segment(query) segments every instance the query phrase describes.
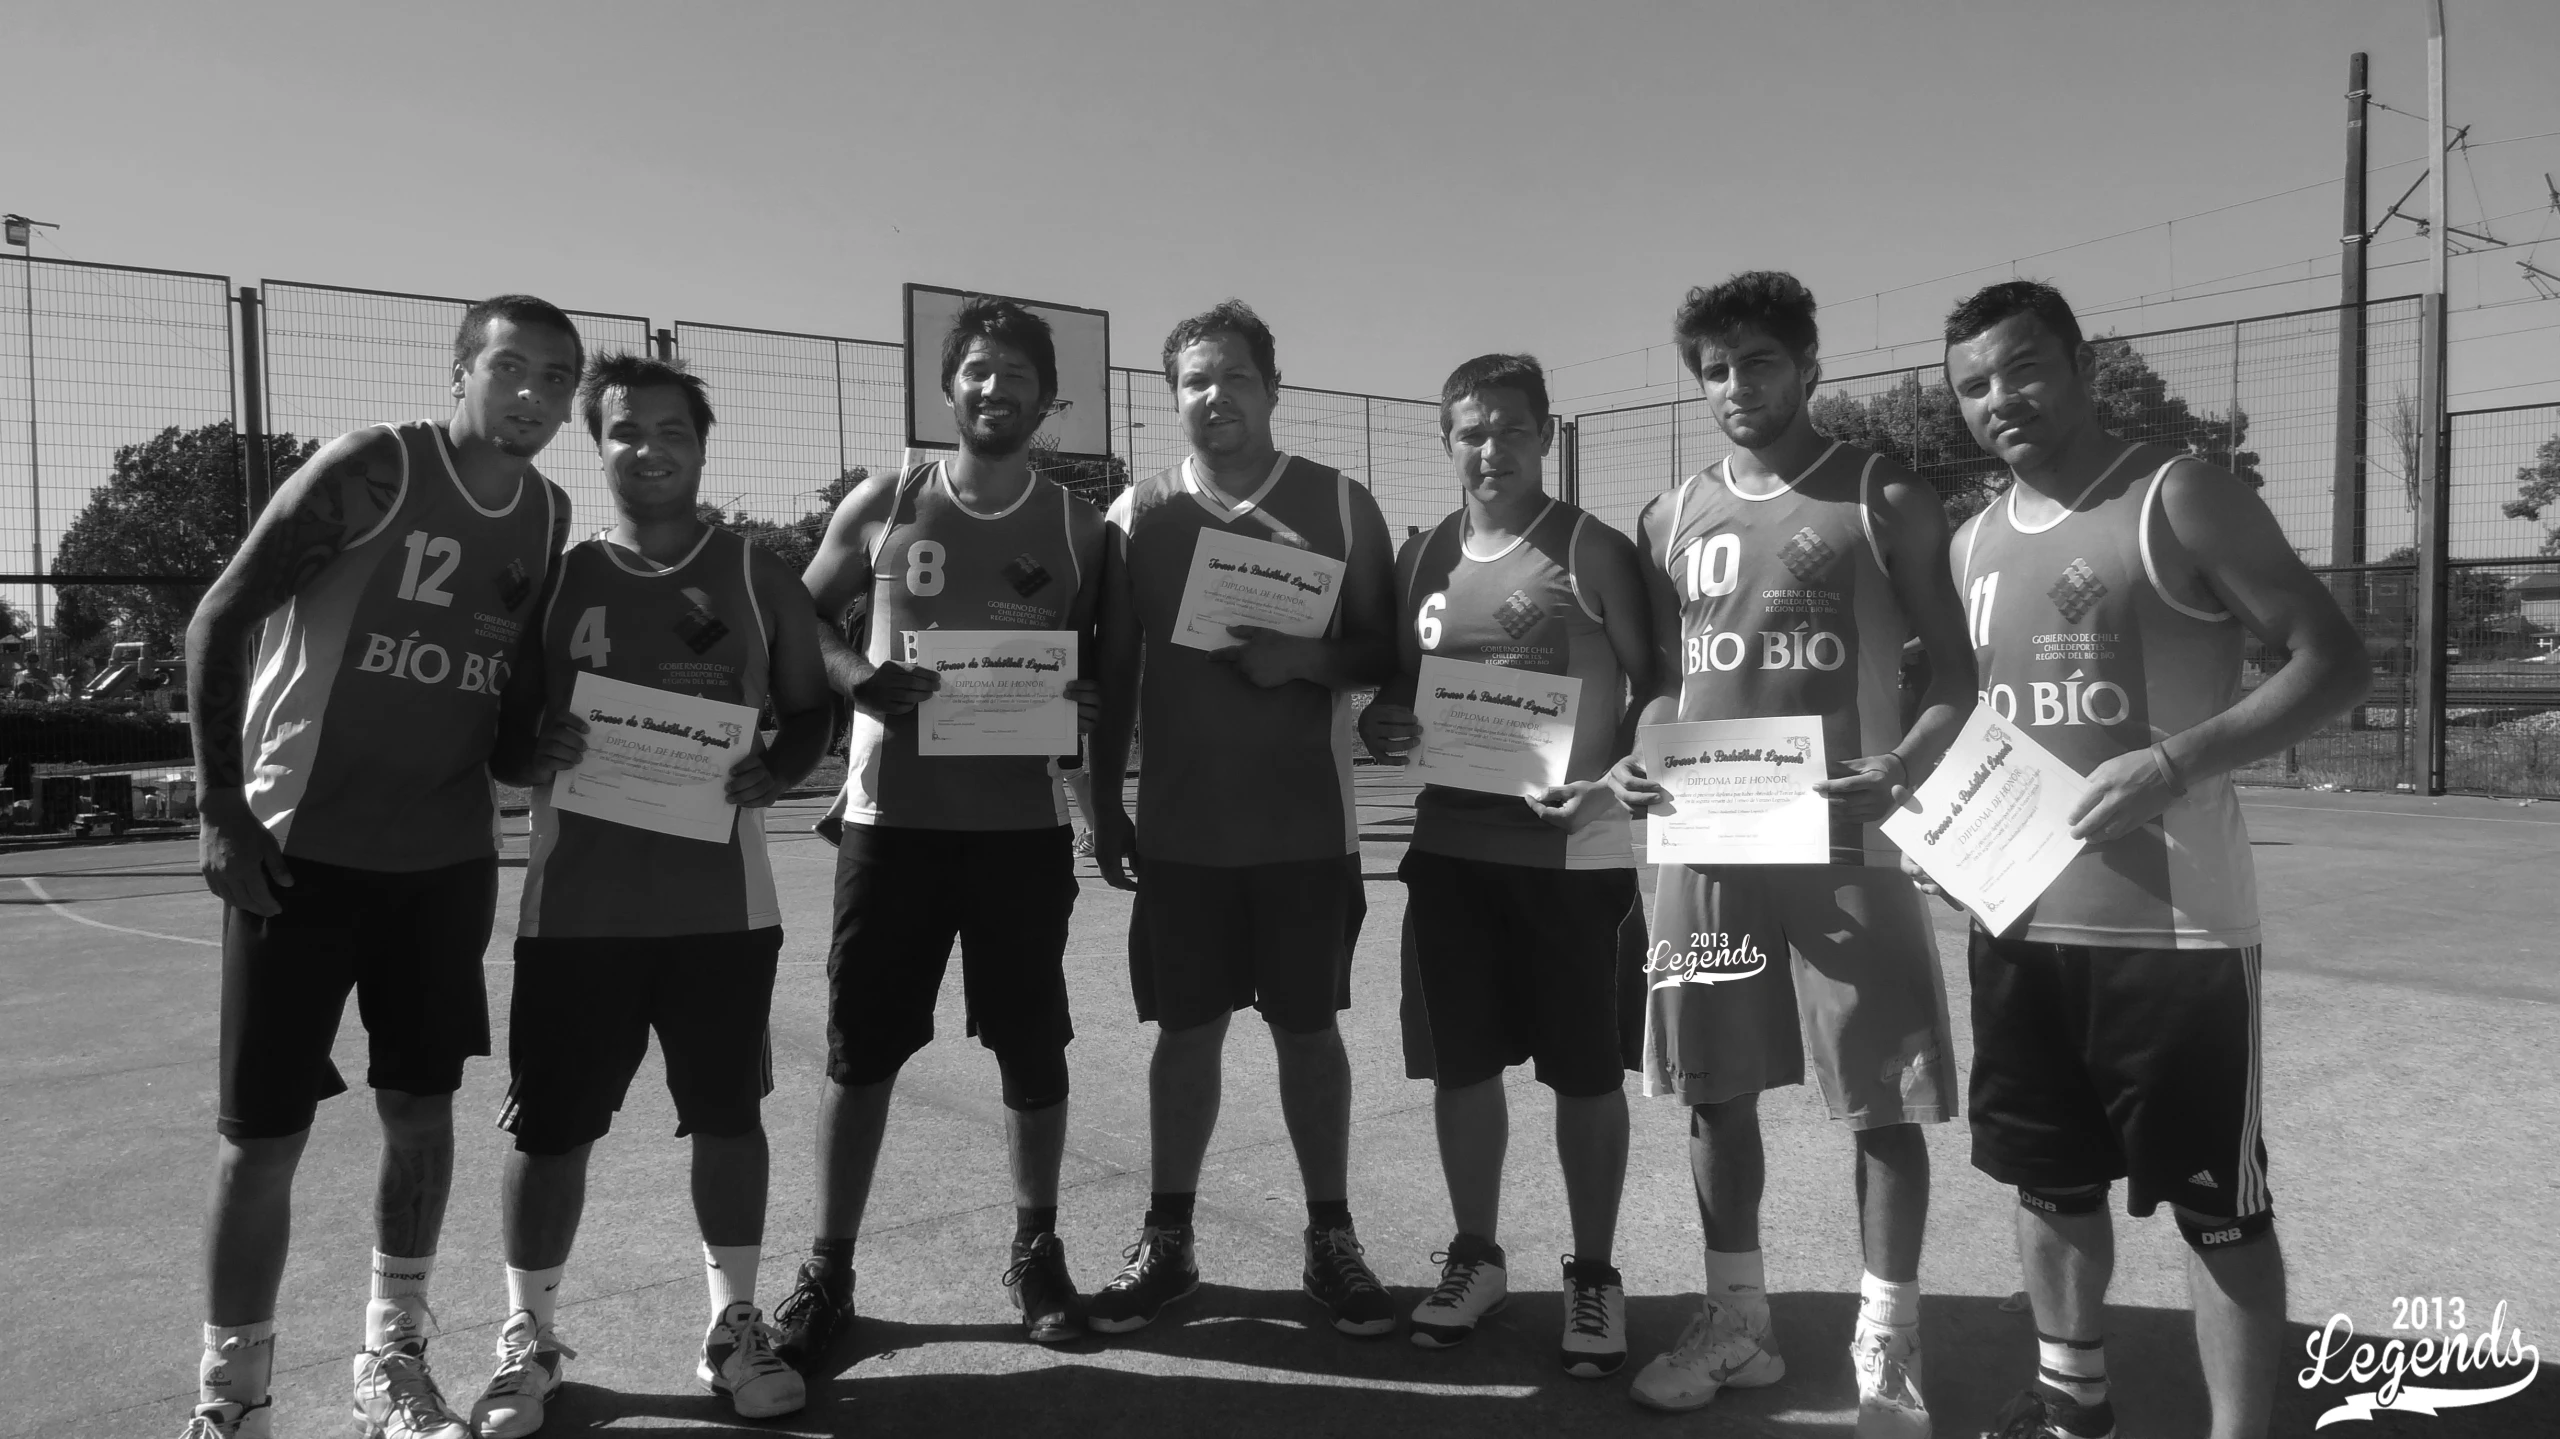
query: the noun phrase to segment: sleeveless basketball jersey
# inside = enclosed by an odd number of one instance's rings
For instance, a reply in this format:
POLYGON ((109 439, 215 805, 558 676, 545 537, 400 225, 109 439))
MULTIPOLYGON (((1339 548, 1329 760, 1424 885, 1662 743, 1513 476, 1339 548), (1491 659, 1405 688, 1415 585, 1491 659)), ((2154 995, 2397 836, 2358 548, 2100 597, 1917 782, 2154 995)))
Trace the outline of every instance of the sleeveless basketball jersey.
MULTIPOLYGON (((2232 615, 2188 607, 2161 588, 2152 539, 2159 489, 2175 457, 2148 478, 2092 505, 2088 498, 2114 474, 2113 466, 2064 515, 2033 530, 2018 523, 2014 490, 1966 524, 1955 545, 1985 704, 2084 774, 2104 761, 2181 732, 2229 708, 2239 698, 2243 633, 2232 615)), ((2045 943, 2135 948, 2243 948, 2261 943, 2252 858, 2236 792, 2227 774, 2196 779, 2160 818, 2113 842, 2084 848, 2029 912, 2020 938, 2045 943)))
MULTIPOLYGON (((1746 493, 1732 479, 1729 459, 1693 476, 1671 491, 1662 562, 1680 602, 1681 721, 1809 715, 1822 717, 1827 758, 1837 774, 1840 761, 1889 751, 1901 738, 1898 665, 1908 626, 1892 591, 1871 516, 1873 475, 1879 456, 1836 441, 1794 482, 1765 495, 1746 493)), ((1833 822, 1832 863, 1892 862, 1897 852, 1875 827, 1833 822)))
POLYGON ((421 421, 391 427, 403 465, 398 495, 386 516, 353 540, 264 625, 244 729, 247 801, 287 854, 360 869, 405 873, 458 863, 495 853, 495 814, 486 762, 494 743, 499 696, 551 561, 553 525, 568 503, 556 486, 530 470, 504 506, 483 509, 461 485, 441 423, 421 421))
MULTIPOLYGON (((1423 655, 1570 676, 1581 681, 1568 780, 1596 779, 1606 772, 1624 708, 1624 675, 1599 615, 1593 612, 1574 573, 1574 555, 1591 517, 1578 508, 1553 499, 1525 532, 1483 555, 1467 541, 1464 509, 1452 514, 1419 542, 1423 547, 1402 596, 1404 622, 1414 625, 1423 655)), ((1416 799, 1412 846, 1425 852, 1539 868, 1589 869, 1633 867, 1632 832, 1627 811, 1613 802, 1579 831, 1569 833, 1538 817, 1518 798, 1426 783, 1416 799)))
MULTIPOLYGON (((1352 713, 1348 696, 1305 681, 1263 689, 1208 653, 1171 642, 1198 537, 1212 530, 1351 560, 1354 505, 1374 503, 1342 472, 1282 453, 1255 493, 1232 501, 1199 481, 1191 459, 1133 485, 1112 503, 1108 522, 1122 534, 1144 643, 1139 740, 1141 777, 1136 824, 1140 855, 1190 864, 1229 867, 1318 859, 1358 852, 1351 774, 1352 713)), ((1337 608, 1327 634, 1339 635, 1343 619, 1337 608)))
MULTIPOLYGON (((662 570, 599 536, 572 547, 562 556, 563 575, 541 624, 549 714, 566 710, 579 673, 761 710, 767 698, 770 632, 751 585, 751 548, 742 536, 708 527, 687 558, 662 570)), ((675 836, 555 809, 546 783, 532 797, 532 840, 517 932, 528 937, 615 937, 729 933, 780 924, 760 808, 739 808, 732 834, 722 843, 675 836)))
MULTIPOLYGON (((1081 572, 1069 516, 1087 503, 1037 474, 1013 504, 995 514, 971 510, 954 497, 940 461, 927 461, 905 471, 870 556, 872 575, 863 652, 873 663, 914 660, 914 634, 926 630, 1067 630, 1077 595, 1092 580, 1081 572)), ((846 784, 834 813, 848 822, 894 827, 979 831, 1045 829, 1069 823, 1052 758, 1037 756, 920 756, 918 749, 915 711, 883 719, 856 711, 852 724, 846 784)))

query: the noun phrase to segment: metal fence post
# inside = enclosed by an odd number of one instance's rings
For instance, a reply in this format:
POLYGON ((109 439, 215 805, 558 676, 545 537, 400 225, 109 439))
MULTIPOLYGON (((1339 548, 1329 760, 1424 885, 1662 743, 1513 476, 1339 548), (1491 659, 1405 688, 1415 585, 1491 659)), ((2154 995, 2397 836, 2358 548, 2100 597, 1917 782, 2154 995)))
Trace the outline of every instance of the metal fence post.
POLYGON ((242 286, 237 295, 241 332, 239 355, 242 428, 239 437, 242 449, 245 512, 243 534, 253 527, 272 495, 271 456, 268 443, 264 378, 263 307, 258 288, 242 286))
POLYGON ((663 362, 673 363, 677 357, 677 349, 674 335, 669 329, 660 328, 652 331, 650 342, 655 358, 663 362))
POLYGON ((2422 423, 2420 504, 2416 522, 2416 631, 2414 638, 2412 717, 2416 721, 2414 786, 2421 794, 2438 795, 2444 793, 2448 618, 2447 566, 2449 535, 2448 429, 2445 378, 2445 295, 2440 290, 2425 295, 2421 347, 2421 419, 2422 423))

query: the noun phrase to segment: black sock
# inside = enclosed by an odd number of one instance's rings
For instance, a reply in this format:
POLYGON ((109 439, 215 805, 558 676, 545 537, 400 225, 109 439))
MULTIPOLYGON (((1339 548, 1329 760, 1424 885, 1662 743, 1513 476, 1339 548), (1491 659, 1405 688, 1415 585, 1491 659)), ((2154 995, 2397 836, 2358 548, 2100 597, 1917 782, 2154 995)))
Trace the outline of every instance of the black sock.
POLYGON ((1347 1199, 1322 1201, 1308 1200, 1307 1205, 1310 1227, 1320 1233, 1337 1229, 1348 1229, 1353 1226, 1347 1199))
POLYGON ((1159 1229, 1178 1230, 1188 1229, 1191 1225, 1196 1197, 1196 1191, 1182 1192, 1152 1192, 1145 1220, 1145 1224, 1159 1229))
POLYGON ((823 1280, 831 1290, 841 1293, 852 1286, 852 1258, 855 1242, 852 1238, 822 1238, 813 1241, 811 1255, 821 1263, 823 1280))
POLYGON ((1017 1223, 1016 1242, 1025 1243, 1041 1235, 1054 1233, 1057 1210, 1055 1205, 1036 1207, 1016 1206, 1017 1223))

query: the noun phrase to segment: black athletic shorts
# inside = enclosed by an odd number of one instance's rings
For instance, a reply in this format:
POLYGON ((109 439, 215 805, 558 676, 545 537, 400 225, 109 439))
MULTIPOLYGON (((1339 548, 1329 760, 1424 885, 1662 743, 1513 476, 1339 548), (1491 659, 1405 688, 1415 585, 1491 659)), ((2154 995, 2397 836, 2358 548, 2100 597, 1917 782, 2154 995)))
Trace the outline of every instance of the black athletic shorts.
POLYGON ((677 1135, 738 1136, 758 1128, 761 1100, 773 1090, 768 1019, 783 931, 775 926, 743 931, 650 937, 519 937, 515 942, 516 969, 509 1033, 510 1088, 499 1122, 522 1152, 546 1156, 564 1153, 607 1134, 656 1031, 678 1117, 677 1135))
POLYGON ((1992 938, 1976 927, 1969 942, 1974 1053, 1968 1114, 1975 1166, 2002 1183, 2041 1188, 2074 1188, 2127 1178, 2129 1213, 2148 1216, 2164 1201, 2206 1217, 2248 1217, 2272 1208, 2260 1123, 2259 948, 2192 950, 2098 948, 1992 938))
POLYGON ((1062 967, 1077 890, 1070 827, 993 831, 935 830, 846 824, 837 850, 834 925, 829 954, 828 1077, 843 1085, 867 1085, 888 1079, 933 1037, 933 1016, 955 938, 960 942, 967 1031, 991 1051, 1042 1051, 1064 1047, 1074 1036, 1062 967))
POLYGON ((1565 1097, 1592 1097, 1619 1090, 1623 1072, 1619 1023, 1620 930, 1638 891, 1633 868, 1573 870, 1510 865, 1409 849, 1398 870, 1408 893, 1405 938, 1411 946, 1432 1055, 1431 1075, 1441 1088, 1458 1088, 1496 1077, 1512 1065, 1534 1060, 1536 1079, 1565 1097))
POLYGON ((1132 915, 1129 947, 1132 987, 1139 1018, 1173 1030, 1193 1028, 1250 1006, 1283 1032, 1312 1033, 1327 1028, 1350 1003, 1349 967, 1367 907, 1358 854, 1309 860, 1233 867, 1195 865, 1145 858, 1132 915))
POLYGON ((352 869, 295 857, 288 860, 294 883, 272 887, 282 909, 268 918, 227 907, 224 915, 219 1063, 219 1131, 234 1138, 279 1138, 310 1128, 319 1102, 348 1088, 330 1057, 351 988, 368 1036, 368 1086, 421 1095, 450 1094, 459 1087, 465 1058, 491 1053, 482 957, 491 935, 497 889, 495 856, 427 871, 385 872, 352 869))

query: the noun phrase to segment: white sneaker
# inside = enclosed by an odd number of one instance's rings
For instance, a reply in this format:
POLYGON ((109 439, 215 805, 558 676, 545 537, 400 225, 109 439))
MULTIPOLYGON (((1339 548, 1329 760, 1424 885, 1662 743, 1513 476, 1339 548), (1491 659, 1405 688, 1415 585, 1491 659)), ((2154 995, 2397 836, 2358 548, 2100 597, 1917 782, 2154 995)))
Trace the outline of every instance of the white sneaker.
POLYGON ((1860 1320, 1852 1342, 1851 1356, 1858 1383, 1859 1408, 1855 1431, 1856 1439, 1930 1439, 1932 1428, 1920 1387, 1922 1360, 1915 1326, 1892 1326, 1860 1320))
POLYGON ((1507 1301, 1507 1273, 1501 1248, 1463 1235, 1453 1240, 1447 1250, 1432 1256, 1443 1267, 1440 1283, 1412 1313, 1410 1335, 1413 1345, 1429 1349, 1449 1348, 1467 1340, 1480 1320, 1503 1309, 1507 1301))
POLYGON ((180 1434, 180 1439, 270 1439, 271 1430, 272 1402, 270 1398, 251 1406, 235 1400, 207 1401, 193 1409, 187 1428, 180 1434))
POLYGON ((696 1376, 715 1393, 727 1397, 736 1413, 743 1418, 768 1418, 796 1412, 805 1406, 805 1383, 801 1375, 775 1353, 777 1335, 754 1305, 742 1301, 730 1304, 708 1330, 696 1376))
POLYGON ((450 1407, 427 1369, 423 1339, 412 1339, 357 1354, 353 1366, 354 1392, 353 1414, 363 1439, 471 1439, 467 1425, 450 1407))
POLYGON ((1621 1277, 1615 1268, 1565 1256, 1564 1273, 1566 1319, 1561 1342, 1561 1362, 1572 1377, 1595 1380, 1616 1373, 1627 1358, 1625 1301, 1621 1277))
POLYGON ((1672 1349, 1656 1357, 1639 1373, 1630 1390, 1637 1403, 1667 1411, 1685 1411, 1703 1407, 1725 1387, 1762 1387, 1777 1382, 1785 1373, 1784 1361, 1766 1346, 1771 1334, 1766 1311, 1750 1315, 1740 1308, 1708 1299, 1672 1349))
POLYGON ((508 1320, 497 1342, 498 1367, 471 1410, 470 1425, 478 1439, 521 1439, 543 1427, 547 1399, 561 1387, 563 1360, 577 1356, 549 1327, 538 1328, 531 1313, 519 1309, 508 1320))

